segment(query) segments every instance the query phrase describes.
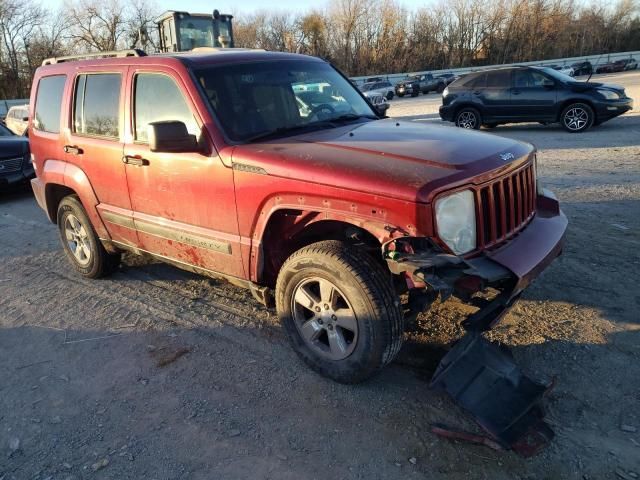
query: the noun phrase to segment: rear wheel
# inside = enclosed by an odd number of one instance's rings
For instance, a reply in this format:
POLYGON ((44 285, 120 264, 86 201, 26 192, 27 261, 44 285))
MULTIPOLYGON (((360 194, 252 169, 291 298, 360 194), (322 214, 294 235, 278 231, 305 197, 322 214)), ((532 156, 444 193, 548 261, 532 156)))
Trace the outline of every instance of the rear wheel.
POLYGON ((60 202, 57 213, 57 220, 60 237, 65 253, 75 270, 83 276, 90 278, 99 278, 113 272, 120 263, 120 254, 111 254, 105 250, 98 238, 84 209, 76 195, 66 197, 60 202))
POLYGON ((403 334, 403 319, 398 298, 394 292, 390 276, 375 260, 365 253, 338 241, 324 241, 313 244, 294 253, 284 264, 279 274, 276 287, 276 302, 278 314, 294 349, 307 365, 320 374, 342 383, 357 383, 369 378, 394 359, 401 347, 403 334))
POLYGON ((480 113, 476 109, 469 107, 462 108, 456 115, 455 120, 455 125, 462 128, 473 129, 479 129, 482 123, 480 113))
POLYGON ((567 106, 563 111, 560 118, 563 128, 572 133, 577 133, 585 131, 593 125, 595 116, 592 109, 589 105, 582 103, 575 103, 567 106))

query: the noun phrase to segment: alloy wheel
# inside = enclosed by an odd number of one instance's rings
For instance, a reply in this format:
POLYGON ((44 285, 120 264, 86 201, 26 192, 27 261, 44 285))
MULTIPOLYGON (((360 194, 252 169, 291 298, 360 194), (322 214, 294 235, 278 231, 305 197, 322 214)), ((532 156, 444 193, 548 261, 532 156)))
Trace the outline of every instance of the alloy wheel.
POLYGON ((575 131, 582 130, 588 123, 589 119, 589 115, 587 111, 581 107, 573 107, 566 112, 564 116, 564 123, 566 127, 570 130, 575 131))
POLYGON ((465 111, 460 113, 458 117, 457 122, 458 127, 470 129, 474 129, 477 123, 477 119, 475 114, 470 111, 465 111))
POLYGON ((358 323, 354 311, 346 297, 335 284, 325 279, 318 277, 311 277, 304 280, 295 287, 292 298, 292 311, 296 327, 305 343, 318 354, 330 360, 341 360, 349 356, 356 347, 358 335, 358 323))
POLYGON ((65 220, 64 228, 64 232, 68 247, 78 263, 82 266, 86 266, 91 261, 91 250, 89 236, 85 228, 74 214, 68 214, 65 220))

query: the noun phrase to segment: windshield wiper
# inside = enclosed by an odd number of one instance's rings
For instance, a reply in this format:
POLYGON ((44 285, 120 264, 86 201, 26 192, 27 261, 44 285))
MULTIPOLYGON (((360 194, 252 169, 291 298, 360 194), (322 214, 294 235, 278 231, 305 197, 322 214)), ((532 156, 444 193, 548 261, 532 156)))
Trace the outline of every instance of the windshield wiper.
POLYGON ((305 124, 288 127, 279 127, 275 129, 261 132, 244 140, 247 143, 252 143, 261 140, 265 140, 270 138, 293 133, 310 129, 321 128, 319 129, 336 127, 338 123, 348 121, 355 120, 363 118, 375 120, 380 119, 372 115, 365 115, 351 114, 347 114, 341 115, 337 117, 305 124))
POLYGON ((325 121, 332 122, 338 122, 355 120, 362 119, 368 119, 377 120, 380 118, 373 115, 364 115, 350 113, 348 114, 344 114, 337 117, 331 118, 325 121))

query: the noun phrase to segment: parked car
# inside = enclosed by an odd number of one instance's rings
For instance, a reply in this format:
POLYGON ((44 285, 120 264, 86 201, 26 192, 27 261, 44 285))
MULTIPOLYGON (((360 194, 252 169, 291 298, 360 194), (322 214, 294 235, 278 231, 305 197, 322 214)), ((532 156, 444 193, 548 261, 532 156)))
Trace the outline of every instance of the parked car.
POLYGON ((536 183, 535 150, 530 144, 507 138, 380 118, 348 80, 327 62, 311 57, 286 53, 247 50, 148 56, 133 50, 110 55, 114 58, 49 59, 35 72, 31 93, 32 117, 28 132, 37 176, 32 182, 36 200, 59 230, 62 247, 72 267, 83 277, 98 278, 117 269, 122 251, 148 255, 198 273, 226 279, 250 290, 264 305, 274 306, 296 352, 313 370, 343 383, 359 382, 376 373, 395 358, 402 345, 405 320, 430 305, 436 295, 456 295, 465 300, 488 288, 501 293, 472 316, 473 329, 487 330, 562 250, 567 221, 554 197, 536 183), (317 104, 303 115, 296 97, 319 86, 334 102, 317 104))
POLYGON ((373 93, 379 93, 384 96, 387 100, 391 100, 394 96, 394 86, 390 82, 386 81, 380 81, 378 82, 372 82, 363 84, 360 90, 364 93, 370 92, 373 93))
POLYGON ((625 61, 624 69, 625 71, 632 70, 634 70, 638 68, 638 64, 636 60, 634 58, 624 59, 624 63, 625 61))
POLYGON ((616 61, 607 63, 600 65, 596 68, 596 73, 600 74, 601 73, 615 73, 624 71, 628 60, 618 60, 616 61))
POLYGON ((446 83, 444 79, 440 78, 435 78, 432 74, 428 73, 429 74, 412 75, 408 76, 395 86, 395 94, 401 97, 405 95, 417 96, 420 93, 427 94, 432 91, 441 92, 446 88, 446 83))
POLYGON ((19 136, 4 126, 0 124, 0 187, 6 187, 7 185, 14 184, 28 180, 34 177, 34 170, 29 151, 29 142, 27 136, 19 136))
POLYGON ((26 130, 28 125, 29 113, 29 105, 13 106, 8 111, 5 120, 5 125, 14 133, 19 136, 23 135, 26 130))
POLYGON ((362 94, 370 101, 370 102, 374 107, 379 115, 385 116, 388 109, 389 109, 390 105, 387 101, 386 97, 381 93, 377 91, 367 91, 362 94))
POLYGON ((591 75, 593 72, 593 67, 590 61, 585 61, 581 62, 574 63, 571 67, 573 68, 575 76, 587 75, 591 75))
POLYGON ((552 65, 548 65, 544 67, 555 69, 554 70, 558 71, 563 74, 573 77, 575 74, 573 67, 568 66, 552 65))
POLYGON ((521 122, 560 123, 568 132, 581 132, 633 109, 633 100, 627 96, 622 87, 600 83, 578 81, 553 69, 544 67, 514 67, 474 73, 466 76, 464 80, 453 83, 443 93, 443 103, 440 109, 440 117, 447 121, 455 122, 457 126, 476 129, 483 125, 487 127, 494 127, 499 124, 521 122))
POLYGON ((445 86, 448 85, 454 81, 459 78, 459 76, 452 73, 444 73, 435 76, 435 79, 442 80, 444 81, 445 86))

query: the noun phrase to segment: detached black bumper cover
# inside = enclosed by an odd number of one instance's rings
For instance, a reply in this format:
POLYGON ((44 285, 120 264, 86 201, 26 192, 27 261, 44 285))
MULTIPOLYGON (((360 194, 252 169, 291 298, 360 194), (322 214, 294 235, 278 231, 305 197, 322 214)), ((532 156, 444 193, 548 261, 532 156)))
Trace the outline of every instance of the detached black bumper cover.
POLYGON ((544 394, 551 388, 534 381, 523 375, 515 364, 509 351, 487 341, 477 332, 471 332, 461 339, 443 358, 431 381, 431 387, 443 389, 466 410, 471 413, 479 425, 501 446, 506 449, 512 449, 523 456, 528 457, 534 455, 547 446, 554 436, 553 432, 543 420, 543 413, 540 403, 544 394))

